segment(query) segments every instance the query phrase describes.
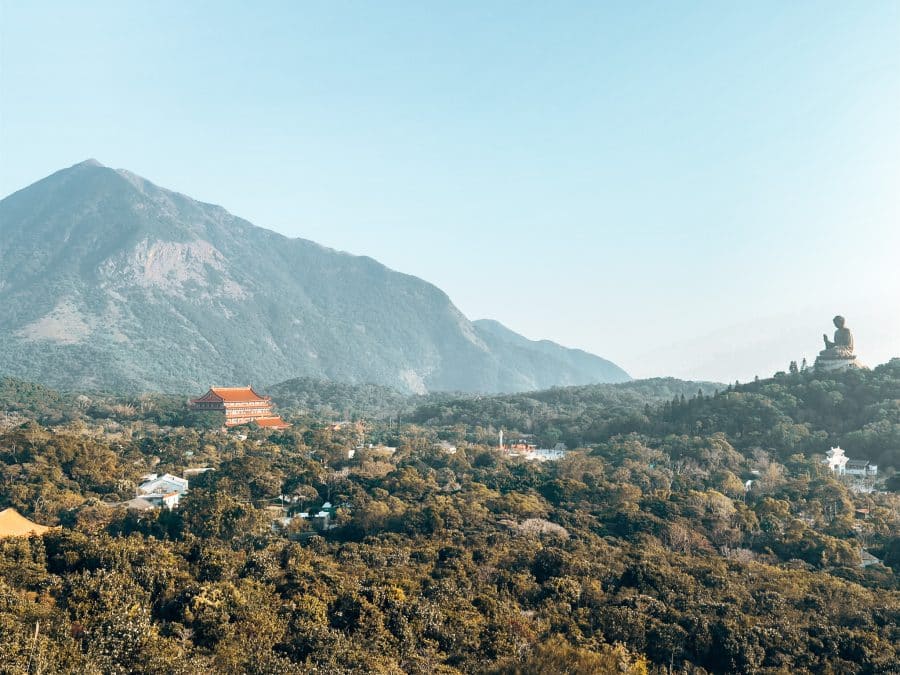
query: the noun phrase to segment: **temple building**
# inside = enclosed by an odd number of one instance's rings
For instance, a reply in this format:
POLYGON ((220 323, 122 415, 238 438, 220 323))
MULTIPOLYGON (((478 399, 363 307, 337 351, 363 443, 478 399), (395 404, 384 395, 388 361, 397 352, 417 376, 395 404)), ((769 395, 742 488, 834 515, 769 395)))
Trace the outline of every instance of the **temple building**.
POLYGON ((861 459, 850 459, 844 454, 844 450, 839 447, 833 447, 826 453, 826 457, 823 463, 827 465, 834 474, 841 476, 853 476, 867 478, 874 478, 878 472, 878 467, 867 460, 861 459))
POLYGON ((226 427, 230 427, 255 423, 261 427, 282 430, 291 426, 273 413, 271 397, 258 395, 250 385, 243 387, 212 387, 204 396, 190 400, 190 410, 204 412, 219 412, 224 413, 226 427))
POLYGON ((846 465, 849 459, 845 454, 843 449, 838 446, 830 448, 823 463, 827 465, 832 472, 838 475, 844 475, 846 465))

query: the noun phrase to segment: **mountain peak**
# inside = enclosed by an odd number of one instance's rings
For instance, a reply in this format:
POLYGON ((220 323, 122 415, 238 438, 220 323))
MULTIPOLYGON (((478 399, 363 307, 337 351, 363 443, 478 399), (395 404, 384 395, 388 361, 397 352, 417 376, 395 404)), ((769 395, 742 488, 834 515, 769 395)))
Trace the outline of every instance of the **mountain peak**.
POLYGON ((69 168, 92 167, 96 167, 105 168, 105 165, 93 158, 89 158, 81 162, 77 163, 69 168))
POLYGON ((531 341, 494 323, 470 323, 441 290, 417 278, 395 272, 369 258, 341 254, 304 240, 275 237, 222 209, 162 188, 123 169, 114 170, 91 159, 58 172, 0 201, 0 217, 5 244, 0 248, 0 306, 9 311, 0 312, 0 372, 65 387, 186 392, 238 381, 275 382, 301 375, 350 382, 371 382, 416 392, 429 390, 514 391, 629 379, 626 373, 604 359, 548 343, 531 341))

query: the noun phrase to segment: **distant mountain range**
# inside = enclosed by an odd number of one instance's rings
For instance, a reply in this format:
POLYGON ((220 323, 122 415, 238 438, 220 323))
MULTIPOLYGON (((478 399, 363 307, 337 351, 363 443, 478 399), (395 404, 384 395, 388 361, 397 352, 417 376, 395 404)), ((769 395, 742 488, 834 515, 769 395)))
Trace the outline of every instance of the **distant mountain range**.
POLYGON ((513 392, 567 385, 628 381, 628 374, 608 360, 547 341, 531 341, 493 321, 469 321, 440 289, 418 278, 391 270, 372 259, 334 251, 304 239, 291 239, 255 226, 217 207, 162 188, 126 170, 112 170, 91 159, 59 172, 0 200, 0 372, 61 388, 199 392, 212 383, 264 385, 303 376, 355 383, 369 382, 417 393, 439 390, 513 392))

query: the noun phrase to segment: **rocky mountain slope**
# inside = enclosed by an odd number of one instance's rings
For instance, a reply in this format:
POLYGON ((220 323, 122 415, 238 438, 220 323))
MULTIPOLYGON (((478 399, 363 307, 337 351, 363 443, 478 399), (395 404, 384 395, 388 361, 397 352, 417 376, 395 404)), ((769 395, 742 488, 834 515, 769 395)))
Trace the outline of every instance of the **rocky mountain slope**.
POLYGON ((201 390, 211 383, 266 384, 300 376, 382 384, 413 392, 444 390, 497 392, 529 390, 562 385, 626 381, 629 375, 610 361, 546 341, 532 342, 494 322, 470 322, 439 288, 414 277, 391 270, 372 259, 334 251, 303 239, 289 239, 229 214, 223 209, 159 187, 127 171, 110 169, 90 160, 58 172, 0 201, 0 372, 59 387, 188 392, 201 390))

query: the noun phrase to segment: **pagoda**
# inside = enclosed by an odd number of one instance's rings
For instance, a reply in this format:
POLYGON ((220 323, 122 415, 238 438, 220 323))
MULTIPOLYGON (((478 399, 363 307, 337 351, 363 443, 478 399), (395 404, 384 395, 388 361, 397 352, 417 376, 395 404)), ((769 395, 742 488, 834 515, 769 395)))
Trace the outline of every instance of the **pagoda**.
POLYGON ((230 427, 254 423, 262 427, 277 430, 282 430, 291 426, 273 412, 271 397, 267 396, 262 396, 253 390, 252 385, 244 387, 213 387, 204 395, 190 401, 190 409, 199 412, 217 412, 224 413, 226 427, 230 427))

